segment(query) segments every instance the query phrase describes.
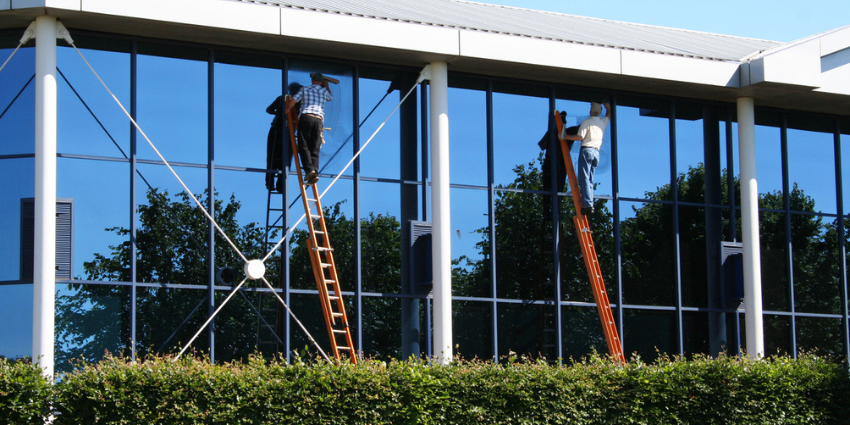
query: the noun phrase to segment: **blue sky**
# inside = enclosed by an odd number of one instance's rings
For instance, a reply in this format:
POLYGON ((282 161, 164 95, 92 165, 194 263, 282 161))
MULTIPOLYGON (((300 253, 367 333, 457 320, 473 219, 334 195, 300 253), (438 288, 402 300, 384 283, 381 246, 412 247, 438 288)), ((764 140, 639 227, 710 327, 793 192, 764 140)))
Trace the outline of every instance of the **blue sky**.
POLYGON ((664 0, 636 1, 601 1, 597 2, 552 0, 492 0, 479 2, 541 10, 613 20, 770 40, 788 42, 850 24, 850 0, 826 0, 815 3, 813 8, 802 2, 787 0, 754 0, 744 1, 722 0, 700 1, 664 0))

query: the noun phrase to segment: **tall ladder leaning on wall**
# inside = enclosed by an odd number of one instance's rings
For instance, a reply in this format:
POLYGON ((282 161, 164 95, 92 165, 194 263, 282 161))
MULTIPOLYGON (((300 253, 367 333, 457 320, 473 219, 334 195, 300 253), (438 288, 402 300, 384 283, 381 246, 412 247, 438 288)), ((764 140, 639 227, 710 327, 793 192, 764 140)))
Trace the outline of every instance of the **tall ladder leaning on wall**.
MULTIPOLYGON (((621 343, 610 305, 597 256, 589 224, 586 216, 580 213, 582 205, 575 172, 569 152, 567 141, 559 140, 562 145, 562 150, 571 192, 575 207, 576 214, 573 218, 589 278, 593 291, 594 297, 608 347, 610 357, 621 364, 625 364, 626 362, 621 343)), ((564 125, 559 112, 555 109, 554 114, 558 134, 560 135, 564 125)))
MULTIPOLYGON (((316 184, 306 186, 300 163, 295 135, 295 129, 297 125, 297 114, 294 108, 286 115, 288 134, 292 149, 302 202, 305 209, 306 221, 309 230, 308 249, 316 283, 318 288, 321 305, 333 354, 338 361, 342 359, 341 352, 345 352, 352 363, 357 363, 357 357, 343 299, 324 214, 320 200, 320 195, 316 184), (308 189, 313 196, 308 198, 308 189)), ((277 315, 279 325, 282 315, 279 311, 277 315)), ((268 208, 271 212, 271 201, 268 208)), ((285 99, 290 99, 288 94, 285 99)))

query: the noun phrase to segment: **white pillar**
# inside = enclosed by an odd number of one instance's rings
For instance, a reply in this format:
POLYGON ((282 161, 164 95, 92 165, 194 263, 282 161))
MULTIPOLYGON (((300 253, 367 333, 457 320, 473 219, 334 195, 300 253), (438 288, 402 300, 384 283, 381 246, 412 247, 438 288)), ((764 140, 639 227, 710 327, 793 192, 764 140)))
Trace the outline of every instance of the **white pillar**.
POLYGON ((57 94, 56 67, 57 23, 56 18, 49 16, 36 17, 36 42, 35 157, 34 243, 33 306, 33 360, 41 366, 46 376, 52 378, 54 369, 55 270, 56 222, 56 190, 57 94))
POLYGON ((741 201, 741 217, 742 227, 745 319, 746 339, 746 349, 749 357, 755 359, 764 356, 764 337, 762 295, 760 265, 759 221, 758 212, 758 189, 756 173, 755 124, 753 98, 743 97, 737 100, 737 110, 739 142, 741 201))
POLYGON ((432 201, 432 252, 434 328, 433 354, 444 364, 451 362, 453 355, 451 283, 451 234, 450 211, 449 162, 449 132, 447 66, 445 62, 430 63, 430 115, 431 149, 432 201))

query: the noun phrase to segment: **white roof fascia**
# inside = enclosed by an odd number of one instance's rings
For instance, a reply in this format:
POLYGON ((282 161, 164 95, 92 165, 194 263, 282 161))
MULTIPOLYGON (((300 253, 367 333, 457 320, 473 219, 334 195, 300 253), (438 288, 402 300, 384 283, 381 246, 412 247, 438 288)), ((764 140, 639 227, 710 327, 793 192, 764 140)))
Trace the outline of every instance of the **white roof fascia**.
POLYGON ((820 61, 822 86, 814 91, 836 94, 850 95, 850 26, 846 26, 825 34, 820 37, 821 49, 821 56, 820 61))
POLYGON ((850 48, 850 25, 848 25, 823 34, 819 38, 821 45, 821 57, 824 57, 845 49, 850 48))
POLYGON ((620 55, 617 49, 557 41, 545 40, 473 31, 460 31, 460 56, 508 62, 532 64, 536 65, 615 74, 620 74, 620 55))
POLYGON ((82 0, 14 0, 14 3, 11 0, 6 3, 10 3, 10 9, 45 8, 65 9, 72 10, 82 10, 82 0))
POLYGON ((722 87, 731 87, 735 88, 739 86, 740 62, 709 60, 626 50, 622 50, 622 75, 706 85, 722 87))
POLYGON ((821 58, 821 66, 822 72, 821 76, 822 86, 814 91, 837 94, 850 95, 850 47, 837 51, 821 58))
POLYGON ((100 0, 85 0, 82 11, 116 16, 211 27, 271 34, 280 34, 280 16, 279 9, 263 5, 225 1, 193 0, 156 0, 134 1, 100 0))
POLYGON ((324 41, 425 52, 449 56, 446 60, 459 54, 457 29, 422 26, 393 21, 387 21, 351 16, 292 9, 281 8, 281 35, 310 39, 315 39, 317 35, 324 41))

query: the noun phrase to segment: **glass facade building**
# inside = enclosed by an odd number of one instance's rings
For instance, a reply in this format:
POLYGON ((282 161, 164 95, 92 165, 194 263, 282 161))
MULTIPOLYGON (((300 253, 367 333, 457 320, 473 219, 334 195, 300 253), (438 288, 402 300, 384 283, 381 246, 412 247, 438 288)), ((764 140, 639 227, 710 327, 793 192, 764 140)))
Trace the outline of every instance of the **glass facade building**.
MULTIPOLYGON (((319 186, 323 191, 339 175, 323 199, 357 348, 366 356, 396 358, 432 353, 432 301, 427 273, 428 255, 416 255, 414 225, 427 229, 432 217, 429 85, 416 83, 421 68, 403 64, 228 46, 228 42, 198 42, 70 28, 77 47, 114 96, 114 100, 74 49, 60 43, 58 49, 57 202, 68 205, 69 224, 56 230, 70 240, 67 276, 56 275, 56 368, 62 370, 72 358, 98 359, 106 352, 175 353, 199 331, 192 348, 224 361, 254 353, 291 355, 314 350, 300 326, 280 308, 269 289, 253 281, 233 294, 232 287, 244 278, 240 256, 200 212, 184 183, 247 258, 261 258, 282 240, 267 264, 267 276, 310 334, 327 347, 327 338, 307 252, 297 180, 286 150, 281 171, 267 168, 267 136, 275 129, 266 108, 295 84, 308 85, 310 71, 338 78, 326 114, 319 186), (263 185, 268 174, 283 180, 283 193, 271 192, 263 185), (210 326, 202 327, 212 311, 225 304, 210 326), (132 127, 119 102, 140 126, 132 127)), ((613 110, 596 175, 596 210, 590 218, 600 264, 625 352, 650 360, 659 354, 738 354, 745 344, 741 281, 732 261, 742 241, 738 127, 735 103, 696 96, 642 93, 621 88, 450 70, 448 88, 453 335, 457 356, 495 360, 512 353, 557 359, 605 351, 605 342, 572 221, 574 210, 569 186, 558 181, 552 110, 567 111, 567 125, 578 125, 589 113, 589 102, 609 101, 613 110)), ((755 111, 764 338, 766 354, 810 351, 848 357, 847 211, 848 189, 843 178, 850 166, 850 117, 847 110, 829 114, 757 105, 755 111)), ((35 197, 35 48, 30 44, 20 48, 0 75, 0 208, 2 212, 0 270, 0 356, 32 356, 32 224, 27 219, 26 200, 35 197)), ((11 56, 24 27, 0 32, 0 59, 11 56)))

